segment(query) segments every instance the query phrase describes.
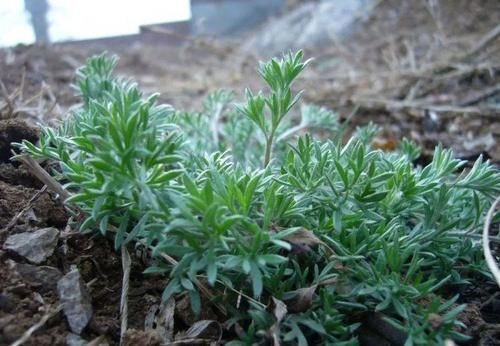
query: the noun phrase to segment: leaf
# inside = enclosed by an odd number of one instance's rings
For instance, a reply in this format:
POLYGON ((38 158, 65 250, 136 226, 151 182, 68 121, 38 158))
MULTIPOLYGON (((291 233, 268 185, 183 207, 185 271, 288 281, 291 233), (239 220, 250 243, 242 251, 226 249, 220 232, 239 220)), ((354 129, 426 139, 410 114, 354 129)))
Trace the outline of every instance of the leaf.
POLYGON ((105 215, 101 220, 99 223, 99 228, 102 234, 105 235, 108 229, 109 215, 105 215))
POLYGON ((146 268, 143 272, 143 274, 163 274, 169 271, 169 269, 165 267, 159 266, 153 266, 146 268))
POLYGON ((292 245, 301 246, 313 246, 318 245, 323 243, 313 232, 308 230, 304 228, 299 228, 291 234, 283 238, 292 245))
POLYGON ((273 314, 276 319, 276 322, 279 323, 283 320, 287 313, 288 312, 286 304, 282 301, 274 297, 272 297, 272 302, 274 307, 273 310, 273 314))
POLYGON ((278 299, 272 296, 272 302, 271 306, 273 310, 273 314, 276 320, 274 324, 270 328, 268 332, 269 336, 272 338, 274 346, 280 346, 280 325, 287 313, 287 307, 285 303, 278 299))
POLYGON ((457 317, 466 307, 465 303, 461 305, 457 306, 443 315, 442 319, 449 322, 452 321, 457 318, 457 317))
POLYGON ((118 250, 121 246, 123 242, 123 238, 126 233, 130 218, 129 212, 121 218, 120 224, 115 235, 114 243, 115 245, 115 250, 118 250))
POLYGON ((149 218, 149 216, 148 214, 144 214, 144 215, 134 227, 130 233, 127 236, 124 242, 125 244, 136 238, 141 231, 143 231, 145 223, 146 223, 149 218))
POLYGON ((390 305, 392 301, 392 295, 390 291, 388 289, 385 296, 385 297, 383 301, 376 305, 375 310, 376 311, 382 311, 388 308, 390 305))
POLYGON ((251 262, 250 265, 250 275, 252 282, 254 297, 259 297, 261 294, 263 290, 263 281, 262 274, 260 270, 255 262, 251 262))
POLYGON ((273 239, 275 238, 271 239, 271 242, 280 247, 289 251, 291 250, 291 248, 290 243, 283 241, 279 239, 273 239))
POLYGON ((360 197, 360 201, 365 202, 363 203, 379 202, 383 200, 387 195, 389 191, 379 191, 381 192, 376 192, 366 196, 360 197))
POLYGON ((217 272, 218 270, 216 261, 217 261, 212 251, 210 251, 207 260, 208 261, 206 273, 207 273, 207 278, 208 282, 212 287, 215 283, 217 278, 217 272))
POLYGON ((320 334, 326 335, 327 333, 324 327, 319 323, 311 319, 307 319, 306 318, 298 320, 298 324, 299 323, 306 326, 312 330, 320 334))
POLYGON ((348 188, 349 184, 348 175, 346 171, 338 161, 334 161, 335 166, 340 177, 341 178, 345 188, 348 188))
POLYGON ((196 314, 194 315, 198 316, 201 312, 201 298, 199 293, 197 290, 193 289, 194 290, 189 290, 189 294, 192 311, 196 314))
POLYGON ((294 291, 288 293, 287 295, 291 295, 291 297, 285 301, 288 311, 292 313, 297 313, 304 312, 308 310, 312 307, 314 295, 317 288, 317 284, 312 286, 298 289, 294 291))
POLYGON ((259 256, 259 261, 261 260, 267 264, 275 265, 279 265, 289 260, 285 257, 277 255, 273 255, 271 254, 269 255, 263 255, 259 256))
POLYGON ((166 287, 163 292, 162 297, 162 301, 166 301, 171 298, 174 294, 178 293, 181 289, 181 287, 178 279, 172 279, 166 287))
MULTIPOLYGON (((212 320, 201 320, 194 323, 185 333, 183 338, 187 339, 191 339, 200 338, 206 334, 210 334, 206 336, 213 336, 213 332, 208 328, 213 325, 217 326, 217 331, 218 336, 215 340, 220 340, 222 336, 222 331, 223 333, 222 327, 218 321, 212 320)), ((182 340, 181 338, 177 340, 182 340)))
POLYGON ((181 278, 181 284, 185 289, 190 291, 195 289, 194 288, 192 281, 186 278, 181 278))
POLYGON ((408 319, 408 310, 397 298, 393 298, 392 301, 392 305, 399 316, 400 316, 405 319, 408 319))

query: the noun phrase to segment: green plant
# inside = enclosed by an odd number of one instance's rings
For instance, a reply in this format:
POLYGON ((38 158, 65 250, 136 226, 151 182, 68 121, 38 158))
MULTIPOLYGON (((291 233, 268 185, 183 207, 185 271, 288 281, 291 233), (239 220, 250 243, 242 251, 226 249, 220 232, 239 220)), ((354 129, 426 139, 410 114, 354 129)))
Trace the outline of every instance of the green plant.
POLYGON ((273 59, 266 63, 261 63, 259 71, 260 74, 267 84, 270 90, 270 94, 265 96, 261 93, 254 95, 248 88, 246 91, 246 105, 239 107, 239 111, 251 120, 262 132, 265 138, 264 168, 270 163, 274 140, 279 127, 284 118, 295 104, 300 100, 301 92, 292 97, 292 93, 291 88, 292 84, 297 77, 306 67, 310 60, 303 62, 303 52, 300 51, 295 54, 291 53, 279 60, 273 59))
POLYGON ((179 112, 168 106, 157 106, 155 96, 145 97, 134 83, 113 77, 112 70, 117 60, 104 55, 91 58, 77 74, 79 89, 85 103, 58 129, 44 128, 39 145, 23 142, 20 149, 40 159, 51 159, 60 165, 54 174, 73 195, 66 202, 82 210, 86 219, 81 225, 83 232, 98 229, 105 235, 112 234, 117 248, 131 241, 140 241, 152 247, 157 262, 146 272, 169 275, 169 282, 163 294, 165 300, 183 291, 189 294, 193 310, 198 313, 204 303, 198 288, 201 283, 208 283, 214 292, 227 292, 216 301, 227 308, 227 325, 243 331, 231 344, 246 344, 274 340, 298 345, 316 344, 355 345, 362 314, 380 312, 390 324, 406 333, 408 346, 440 344, 447 338, 462 340, 461 325, 456 318, 462 306, 455 306, 456 298, 444 294, 452 288, 488 274, 483 263, 480 244, 469 236, 479 232, 485 211, 493 196, 500 194, 500 175, 490 164, 479 159, 471 170, 463 170, 463 162, 454 158, 451 151, 437 147, 431 164, 423 167, 413 165, 420 151, 412 142, 404 141, 399 152, 387 153, 369 147, 377 127, 361 128, 345 145, 338 141, 340 128, 335 114, 320 107, 304 106, 299 125, 286 127, 285 117, 299 100, 300 93, 292 98, 291 85, 308 63, 300 52, 261 64, 260 73, 270 89, 269 94, 246 92, 246 102, 233 111, 228 110, 233 94, 221 91, 210 95, 202 113, 179 112), (309 134, 299 136, 295 144, 284 144, 292 135, 319 128, 334 131, 333 139, 318 140, 309 134), (165 263, 161 254, 176 260, 165 263))

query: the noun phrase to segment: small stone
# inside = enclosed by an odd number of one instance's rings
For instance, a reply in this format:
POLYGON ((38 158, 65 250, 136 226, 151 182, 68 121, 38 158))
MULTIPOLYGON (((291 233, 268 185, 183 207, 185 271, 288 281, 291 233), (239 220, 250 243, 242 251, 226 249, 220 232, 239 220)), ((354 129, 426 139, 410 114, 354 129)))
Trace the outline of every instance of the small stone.
POLYGON ((29 286, 24 283, 20 283, 20 284, 10 287, 8 289, 9 292, 17 296, 18 296, 19 299, 22 299, 27 297, 31 295, 32 290, 29 286))
POLYGON ((78 270, 76 269, 63 276, 57 283, 57 287, 59 298, 63 306, 63 311, 69 324, 71 330, 76 334, 80 334, 92 318, 92 308, 90 296, 78 270))
POLYGON ((24 264, 16 263, 14 268, 25 282, 33 286, 40 287, 41 292, 46 292, 52 290, 56 290, 58 281, 62 276, 61 272, 57 269, 53 267, 47 266, 36 266, 28 264, 24 264))
POLYGON ((66 337, 66 345, 69 346, 82 346, 87 345, 88 342, 82 338, 78 335, 71 333, 69 333, 66 337))
POLYGON ((0 310, 6 312, 13 312, 15 308, 15 305, 10 296, 6 294, 0 293, 0 310))
POLYGON ((32 232, 26 232, 12 235, 8 237, 5 243, 4 248, 13 252, 25 258, 31 262, 37 264, 41 263, 51 256, 57 244, 59 236, 59 231, 54 228, 45 228, 32 232))
POLYGON ((7 341, 7 344, 9 344, 17 339, 23 334, 24 330, 22 325, 18 323, 10 323, 3 328, 3 332, 1 336, 2 336, 5 341, 7 341))
POLYGON ((12 322, 14 321, 15 317, 14 315, 8 314, 1 318, 0 319, 0 330, 1 330, 12 322))

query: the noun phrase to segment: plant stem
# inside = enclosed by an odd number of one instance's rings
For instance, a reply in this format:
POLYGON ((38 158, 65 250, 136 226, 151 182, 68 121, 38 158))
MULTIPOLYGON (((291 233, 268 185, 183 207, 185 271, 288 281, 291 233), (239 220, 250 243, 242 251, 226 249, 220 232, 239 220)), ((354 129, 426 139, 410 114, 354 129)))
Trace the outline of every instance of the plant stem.
POLYGON ((212 118, 212 122, 211 125, 213 141, 215 145, 216 150, 218 149, 219 145, 219 129, 218 127, 219 123, 219 119, 221 115, 223 109, 223 105, 222 104, 218 104, 214 114, 212 118))
POLYGON ((266 139, 265 157, 264 160, 264 167, 265 169, 268 165, 271 159, 271 155, 273 142, 274 133, 271 133, 266 139))

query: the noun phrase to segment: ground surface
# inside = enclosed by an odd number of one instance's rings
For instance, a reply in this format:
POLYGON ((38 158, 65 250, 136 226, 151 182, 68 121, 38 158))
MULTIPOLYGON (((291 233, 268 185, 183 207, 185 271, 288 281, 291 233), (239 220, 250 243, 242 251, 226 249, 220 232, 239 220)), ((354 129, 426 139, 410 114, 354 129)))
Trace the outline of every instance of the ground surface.
MULTIPOLYGON (((382 1, 373 15, 363 21, 361 31, 346 42, 333 44, 310 54, 317 58, 299 86, 306 90, 305 100, 337 109, 344 120, 353 109, 358 109, 350 119, 352 127, 374 121, 383 128, 378 144, 389 151, 403 135, 420 142, 429 156, 435 144, 441 142, 455 149, 458 156, 471 160, 482 154, 500 164, 500 147, 497 143, 500 132, 500 87, 500 43, 498 37, 477 46, 500 21, 499 1, 442 1, 438 12, 412 2, 382 1)), ((0 50, 0 78, 3 83, 0 99, 0 230, 0 244, 7 236, 44 227, 55 227, 62 232, 54 253, 42 264, 66 273, 74 264, 78 267, 85 282, 94 281, 90 289, 94 316, 81 336, 89 341, 103 336, 109 344, 118 344, 120 328, 119 313, 122 269, 120 257, 107 239, 77 234, 67 224, 69 215, 51 192, 44 192, 14 224, 8 224, 43 186, 24 165, 10 161, 11 143, 38 138, 36 123, 52 123, 65 115, 69 107, 79 101, 71 87, 75 68, 81 65, 86 57, 103 49, 98 47, 80 46, 39 47, 33 46, 0 50)), ((161 92, 161 99, 181 109, 196 110, 208 92, 221 88, 233 89, 241 97, 244 87, 258 88, 260 84, 255 70, 256 58, 239 52, 235 44, 205 40, 188 41, 175 47, 135 45, 126 49, 116 48, 120 57, 119 72, 136 79, 147 92, 161 92)), ((48 282, 35 283, 21 273, 17 265, 26 261, 0 247, 0 346, 12 343, 59 303, 54 287, 48 282)), ((159 302, 165 279, 143 275, 143 251, 132 251, 133 262, 129 306, 129 328, 136 329, 129 334, 129 345, 154 344, 159 341, 143 331, 146 317, 159 302)), ((500 301, 494 287, 480 283, 463 293, 463 301, 470 304, 461 318, 468 327, 466 332, 475 338, 470 344, 493 345, 500 344, 500 301)), ((53 316, 27 341, 26 345, 64 345, 69 331, 65 318, 59 313, 53 316)), ((177 301, 176 330, 184 330, 192 324, 189 307, 177 301)))

